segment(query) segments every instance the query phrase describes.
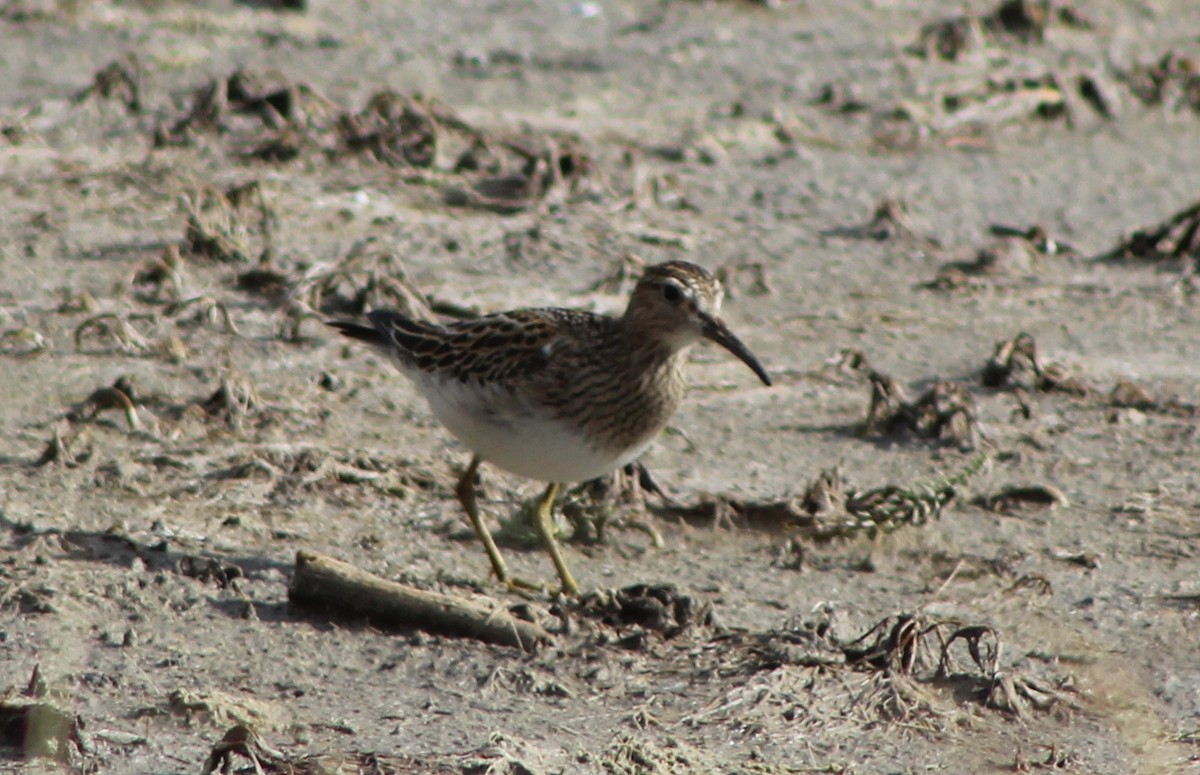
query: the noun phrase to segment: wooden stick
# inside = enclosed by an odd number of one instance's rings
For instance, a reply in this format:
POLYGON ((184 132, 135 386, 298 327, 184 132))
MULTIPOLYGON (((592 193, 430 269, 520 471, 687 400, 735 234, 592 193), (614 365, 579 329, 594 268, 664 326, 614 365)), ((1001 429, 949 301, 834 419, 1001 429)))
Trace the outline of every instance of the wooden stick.
POLYGON ((339 612, 365 616, 374 623, 387 626, 415 628, 431 632, 459 635, 531 651, 540 643, 550 641, 550 635, 537 624, 517 619, 502 609, 489 609, 461 598, 423 590, 384 579, 342 561, 315 552, 297 551, 294 577, 289 590, 289 599, 298 604, 335 609, 339 612))

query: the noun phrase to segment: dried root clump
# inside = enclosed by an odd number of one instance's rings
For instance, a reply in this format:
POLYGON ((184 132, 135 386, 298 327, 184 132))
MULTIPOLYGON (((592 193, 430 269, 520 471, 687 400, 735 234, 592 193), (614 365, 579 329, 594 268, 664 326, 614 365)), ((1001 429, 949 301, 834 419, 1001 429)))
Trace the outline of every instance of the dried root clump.
POLYGON ((254 773, 258 775, 327 775, 331 773, 358 773, 362 775, 383 775, 387 773, 414 772, 429 768, 429 760, 367 752, 331 753, 314 755, 290 753, 271 747, 251 725, 237 724, 226 731, 221 740, 214 745, 202 768, 202 775, 217 773, 254 773), (246 760, 246 764, 240 765, 239 760, 246 760))
POLYGON ((431 320, 435 317, 429 300, 407 277, 407 269, 396 253, 383 247, 374 239, 368 238, 357 242, 344 257, 331 264, 323 264, 311 270, 298 285, 294 296, 308 309, 327 314, 361 315, 369 309, 390 308, 415 319, 431 320))
POLYGON ((94 445, 91 435, 86 428, 78 427, 67 418, 53 426, 52 437, 47 443, 42 453, 34 463, 34 467, 41 467, 52 463, 70 468, 86 463, 92 457, 94 445))
POLYGON ((237 431, 241 429, 248 418, 252 416, 264 406, 254 385, 249 379, 231 372, 222 377, 218 389, 199 404, 208 416, 222 421, 232 430, 237 431))
POLYGON ((1108 416, 1109 422, 1120 422, 1121 410, 1134 410, 1146 413, 1164 414, 1184 418, 1191 418, 1200 415, 1200 405, 1182 400, 1178 397, 1160 398, 1154 396, 1144 387, 1131 380, 1119 380, 1110 392, 1108 398, 1109 405, 1112 409, 1108 416))
MULTIPOLYGON (((861 637, 846 645, 847 664, 879 672, 890 679, 911 678, 923 683, 947 685, 973 697, 983 705, 1025 718, 1031 710, 1046 711, 1057 708, 1077 710, 1081 707, 1066 681, 1057 689, 1022 671, 1001 669, 1001 658, 1004 645, 997 630, 987 625, 966 625, 957 621, 932 619, 920 614, 903 614, 884 619, 861 637), (965 651, 966 665, 961 665, 961 651, 965 651)), ((887 691, 881 709, 904 710, 902 694, 887 691)))
POLYGON ((547 200, 565 201, 581 198, 595 198, 604 191, 594 163, 577 136, 550 134, 505 139, 468 124, 447 106, 424 97, 385 91, 373 95, 361 111, 341 115, 337 123, 337 135, 331 156, 360 155, 376 163, 418 171, 426 179, 445 174, 449 180, 443 196, 448 204, 508 213, 523 211, 547 200))
POLYGON ((1035 390, 1041 392, 1060 392, 1082 397, 1091 394, 1090 388, 1080 380, 1072 375, 1065 366, 1057 363, 1044 364, 1038 356, 1036 343, 1031 335, 1023 332, 1011 338, 997 343, 993 354, 984 367, 981 377, 982 384, 987 387, 1009 389, 1035 390))
POLYGON ((858 491, 848 487, 837 469, 823 471, 800 499, 801 518, 796 521, 802 537, 824 540, 863 534, 873 537, 881 533, 890 533, 904 526, 919 527, 939 518, 947 505, 958 496, 960 487, 987 467, 988 455, 978 453, 954 474, 906 486, 888 485, 864 491, 858 491))
POLYGON ((129 280, 129 288, 133 296, 140 301, 147 303, 160 303, 177 301, 184 296, 183 260, 179 243, 172 243, 165 248, 160 256, 149 260, 140 267, 129 280))
POLYGON ((1091 29, 1095 26, 1071 4, 1060 0, 1003 0, 992 12, 980 15, 968 14, 953 16, 928 24, 921 28, 917 41, 908 48, 909 53, 928 59, 936 57, 948 61, 958 60, 963 54, 986 43, 1002 45, 1012 42, 1022 44, 1039 44, 1044 41, 1046 30, 1053 24, 1080 29, 1091 29))
POLYGON ((409 167, 428 169, 434 167, 438 155, 439 126, 443 121, 448 125, 467 128, 447 107, 417 95, 411 96, 388 90, 374 94, 360 112, 340 116, 338 126, 343 152, 348 154, 363 153, 374 161, 392 166, 409 167))
POLYGON ((69 419, 74 422, 84 422, 92 420, 104 411, 115 409, 124 413, 130 431, 141 429, 136 407, 136 394, 131 380, 125 376, 121 376, 111 386, 98 388, 70 414, 69 419))
POLYGON ((139 58, 134 54, 129 54, 114 61, 96 73, 93 82, 74 96, 74 101, 79 104, 93 97, 103 100, 119 100, 129 113, 140 113, 143 105, 142 97, 143 89, 143 69, 139 58))
POLYGON ((578 137, 566 135, 547 135, 542 137, 483 141, 469 156, 461 157, 455 168, 467 176, 467 185, 448 188, 444 197, 448 204, 482 209, 502 214, 509 214, 529 209, 544 201, 570 201, 599 198, 604 188, 595 164, 578 137), (473 159, 481 154, 489 163, 477 167, 475 160, 464 165, 464 159, 473 159))
POLYGON ((585 594, 571 607, 575 614, 597 621, 618 631, 618 645, 635 650, 645 647, 650 633, 656 633, 665 638, 671 638, 696 628, 712 627, 715 623, 711 604, 680 592, 673 584, 637 584, 614 590, 599 590, 585 594))
MULTIPOLYGON (((216 79, 194 91, 185 114, 158 127, 155 134, 156 146, 190 145, 207 136, 230 137, 234 152, 243 158, 278 164, 316 153, 336 163, 350 156, 404 171, 406 182, 443 185, 446 203, 505 213, 522 211, 546 203, 601 198, 608 190, 580 137, 552 131, 511 138, 472 126, 443 104, 423 96, 387 90, 375 93, 359 111, 343 111, 309 86, 240 69, 226 77, 216 79)), ((236 255, 236 251, 224 251, 205 246, 217 255, 236 255)))
POLYGON ((192 315, 185 319, 181 317, 178 322, 182 325, 187 326, 211 325, 220 324, 226 333, 238 334, 239 330, 226 304, 208 296, 197 296, 168 304, 163 313, 169 317, 178 317, 188 310, 192 310, 192 315))
MULTIPOLYGON (((152 342, 136 330, 131 322, 132 318, 109 312, 92 316, 77 325, 73 333, 73 337, 76 350, 83 351, 85 341, 90 337, 96 337, 102 341, 107 340, 113 342, 118 350, 130 354, 144 354, 153 351, 152 342)), ((100 353, 108 350, 99 350, 100 353)))
POLYGON ((821 231, 822 236, 877 241, 901 240, 913 243, 926 248, 936 248, 940 246, 936 239, 921 236, 911 227, 906 204, 902 200, 884 199, 877 203, 869 221, 863 224, 835 227, 821 231))
POLYGON ((1138 100, 1148 107, 1163 106, 1173 110, 1188 109, 1200 115, 1200 63, 1193 59, 1169 51, 1157 61, 1148 65, 1138 65, 1121 75, 1129 89, 1138 100))
POLYGON ((0 333, 0 355, 19 358, 33 356, 47 351, 50 347, 50 343, 44 335, 29 326, 23 326, 19 328, 6 330, 0 333))
POLYGON ((909 401, 903 389, 897 381, 871 367, 862 353, 853 353, 854 357, 847 366, 866 377, 871 386, 871 397, 867 415, 860 432, 866 436, 879 435, 890 436, 910 434, 918 438, 935 440, 956 445, 965 450, 973 449, 977 444, 979 431, 974 398, 964 385, 940 380, 915 401, 909 401))
POLYGON ((1200 272, 1200 201, 1192 204, 1157 224, 1137 230, 1111 250, 1105 257, 1111 259, 1135 260, 1151 262, 1191 262, 1184 268, 1191 273, 1200 272))
POLYGON ((996 492, 977 495, 971 502, 989 511, 1002 514, 1011 514, 1070 506, 1069 500, 1063 492, 1052 485, 1038 484, 1007 486, 996 492))
POLYGON ((581 483, 567 490, 562 499, 560 510, 573 527, 571 541, 585 544, 604 544, 608 527, 615 523, 647 533, 656 549, 664 546, 663 538, 651 522, 640 518, 647 515, 646 495, 654 495, 664 502, 671 502, 670 498, 658 485, 645 467, 635 462, 609 475, 581 483))
POLYGON ((289 82, 277 76, 264 76, 239 68, 228 76, 213 80, 192 92, 189 110, 169 125, 162 124, 155 130, 155 147, 192 145, 205 135, 231 135, 250 147, 242 150, 243 155, 278 162, 296 157, 304 149, 308 134, 332 123, 335 108, 332 102, 307 85, 289 82))
POLYGON ((1043 680, 1020 668, 1002 666, 1003 641, 995 628, 916 613, 903 613, 886 617, 855 638, 838 637, 829 611, 820 621, 792 624, 783 629, 757 633, 735 631, 718 634, 692 658, 700 663, 698 670, 724 676, 748 676, 721 701, 685 719, 685 724, 734 717, 741 723, 755 711, 801 723, 831 723, 853 716, 941 728, 957 715, 957 706, 970 703, 1023 717, 1035 712, 1080 710, 1081 705, 1068 680, 1043 680))
POLYGON ((267 199, 260 184, 255 181, 224 191, 204 189, 191 196, 183 196, 183 206, 187 213, 187 222, 181 249, 182 255, 228 264, 256 262, 261 266, 269 266, 273 252, 273 236, 278 224, 278 215, 267 199), (260 247, 256 250, 250 244, 256 241, 260 247))
POLYGON ((987 466, 988 456, 979 453, 954 474, 905 486, 889 485, 864 491, 856 490, 848 486, 838 469, 824 470, 802 496, 770 501, 755 501, 719 496, 703 496, 695 503, 685 504, 669 501, 660 507, 661 513, 701 524, 731 523, 766 530, 788 532, 800 539, 825 540, 891 532, 905 526, 918 527, 940 517, 941 512, 959 495, 959 489, 987 466))

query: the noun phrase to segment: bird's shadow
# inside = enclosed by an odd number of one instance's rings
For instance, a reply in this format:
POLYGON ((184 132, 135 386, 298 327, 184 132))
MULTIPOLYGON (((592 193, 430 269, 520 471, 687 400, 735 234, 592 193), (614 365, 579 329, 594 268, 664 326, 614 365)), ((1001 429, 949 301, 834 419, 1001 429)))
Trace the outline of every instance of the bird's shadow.
POLYGON ((0 528, 8 533, 7 551, 28 550, 39 542, 47 543, 46 552, 53 562, 104 563, 127 571, 140 562, 148 575, 171 574, 190 579, 215 592, 230 591, 238 597, 210 596, 210 606, 230 618, 245 619, 250 605, 258 619, 266 621, 299 621, 306 618, 284 601, 256 599, 240 590, 239 580, 266 580, 279 574, 289 579, 293 572, 293 565, 256 555, 233 556, 207 550, 191 551, 173 548, 169 537, 162 537, 150 543, 114 530, 101 531, 76 529, 40 528, 28 523, 13 520, 0 512, 0 528))

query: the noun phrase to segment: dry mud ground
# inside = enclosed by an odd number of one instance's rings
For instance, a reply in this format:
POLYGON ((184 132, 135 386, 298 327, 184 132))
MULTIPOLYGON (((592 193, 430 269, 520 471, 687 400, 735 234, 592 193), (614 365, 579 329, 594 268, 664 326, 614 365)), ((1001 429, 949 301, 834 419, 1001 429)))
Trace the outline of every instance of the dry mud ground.
MULTIPOLYGON (((1061 4, 1031 25, 986 3, 497 2, 256 4, 15 0, 0 10, 0 362, 0 617, 3 771, 197 773, 230 727, 252 727, 264 772, 1177 772, 1200 769, 1200 494, 1196 474, 1200 362, 1194 202, 1200 192, 1200 5, 1190 0, 1061 4), (643 462, 679 507, 652 496, 576 503, 611 515, 603 543, 568 543, 568 557, 587 590, 667 583, 716 617, 680 621, 646 601, 591 608, 508 594, 489 581, 484 553, 465 534, 451 485, 467 454, 434 423, 411 387, 378 358, 341 342, 318 321, 379 304, 461 314, 542 303, 618 310, 640 263, 685 257, 726 273, 728 318, 777 378, 770 390, 715 347, 694 352, 690 400, 643 462), (516 608, 554 632, 535 654, 291 606, 286 595, 297 550, 323 551, 393 580, 516 608), (850 488, 907 487, 820 510, 801 496, 822 471, 837 468, 850 488), (983 451, 989 459, 933 520, 939 493, 983 451), (1024 331, 1037 343, 1017 342, 986 387, 980 377, 996 345, 1024 331), (872 537, 861 520, 891 516, 900 529, 872 537), (885 401, 866 428, 872 376, 885 401)), ((484 470, 485 509, 506 520, 537 486, 484 470)), ((510 561, 525 577, 553 578, 543 553, 508 547, 510 561)), ((230 744, 230 768, 255 767, 230 744)))

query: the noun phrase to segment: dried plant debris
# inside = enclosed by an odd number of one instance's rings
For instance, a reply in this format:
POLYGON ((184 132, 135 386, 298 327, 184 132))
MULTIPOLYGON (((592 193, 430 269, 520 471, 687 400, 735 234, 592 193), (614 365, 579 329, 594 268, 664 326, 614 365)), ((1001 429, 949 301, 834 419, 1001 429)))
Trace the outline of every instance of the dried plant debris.
POLYGON ((647 494, 655 495, 664 502, 671 502, 670 498, 659 486, 644 465, 634 462, 611 474, 581 483, 567 490, 562 499, 560 507, 561 513, 572 525, 571 541, 584 544, 604 544, 607 539, 607 532, 610 526, 627 527, 647 533, 656 549, 666 545, 661 535, 650 521, 639 518, 648 515, 646 499, 647 494))
MULTIPOLYGON (((124 315, 113 312, 107 312, 91 316, 76 326, 72 335, 77 351, 95 355, 122 352, 132 356, 157 357, 175 363, 180 363, 188 356, 187 347, 175 333, 169 333, 156 339, 143 334, 134 326, 134 322, 157 322, 158 316, 152 313, 124 315), (88 347, 87 342, 95 340, 96 346, 88 347), (102 346, 111 341, 112 346, 102 346)), ((210 312, 217 314, 212 310, 206 310, 206 315, 210 312)), ((172 310, 179 308, 169 305, 172 310)), ((232 327, 232 319, 227 323, 232 327)))
MULTIPOLYGON (((1108 398, 1109 405, 1115 410, 1136 410, 1141 412, 1163 414, 1186 418, 1200 416, 1200 405, 1183 401, 1178 396, 1164 399, 1155 397, 1144 387, 1130 380, 1119 380, 1110 392, 1108 398)), ((1118 422, 1121 416, 1115 412, 1108 416, 1110 422, 1118 422)))
POLYGON ((957 61, 965 52, 979 47, 983 41, 983 30, 979 17, 972 15, 957 15, 926 24, 920 30, 916 41, 906 49, 909 53, 927 59, 938 58, 949 61, 957 61))
MULTIPOLYGON (((243 143, 257 142, 261 148, 270 146, 290 132, 314 130, 332 124, 336 109, 332 102, 307 85, 292 83, 279 76, 264 76, 240 68, 226 77, 214 79, 192 93, 188 110, 168 126, 160 124, 155 133, 155 147, 194 144, 200 136, 208 134, 224 134, 242 138, 243 143)), ((292 156, 281 156, 269 160, 285 161, 292 156)), ((256 151, 244 151, 248 155, 255 155, 256 151)))
POLYGON ((201 135, 227 135, 239 155, 272 163, 285 162, 307 153, 319 153, 336 162, 350 156, 408 171, 413 182, 442 184, 447 203, 507 213, 528 209, 543 201, 560 202, 600 198, 608 190, 581 138, 572 134, 531 132, 519 137, 506 137, 471 126, 446 105, 423 96, 386 90, 373 94, 360 111, 342 111, 310 87, 240 70, 196 90, 186 113, 170 125, 161 125, 156 132, 157 146, 191 144, 201 135))
POLYGON ((935 278, 922 286, 933 290, 950 291, 984 286, 996 278, 1028 276, 1034 269, 1035 251, 1025 239, 1010 237, 996 240, 979 250, 972 261, 950 261, 939 267, 935 278))
POLYGON ((449 123, 461 124, 449 110, 437 103, 425 100, 419 95, 410 96, 391 91, 383 91, 372 96, 362 110, 353 114, 344 114, 339 118, 340 138, 346 153, 365 153, 375 161, 393 166, 432 168, 437 160, 439 134, 437 117, 446 117, 449 123))
MULTIPOLYGON (((445 198, 447 204, 472 207, 503 214, 515 213, 532 207, 543 200, 561 201, 596 200, 602 196, 605 184, 599 177, 597 168, 578 137, 560 134, 501 141, 492 143, 502 152, 492 154, 493 163, 489 165, 490 171, 468 176, 467 185, 446 189, 445 198)), ((462 169, 461 160, 456 169, 462 169)))
POLYGON ((226 333, 238 334, 239 330, 234 321, 227 305, 222 302, 207 296, 198 296, 170 303, 162 310, 166 316, 178 318, 177 322, 184 327, 194 327, 202 325, 215 325, 219 324, 226 333), (189 311, 193 314, 186 318, 179 317, 184 313, 189 311))
POLYGON ((599 55, 587 52, 575 52, 556 57, 549 57, 538 53, 528 54, 508 48, 497 48, 489 51, 473 50, 461 50, 456 52, 453 58, 454 68, 464 74, 479 78, 500 77, 517 77, 527 70, 534 70, 585 73, 600 73, 609 69, 599 55))
POLYGON ((748 681, 722 702, 685 719, 685 723, 698 723, 735 712, 741 724, 757 705, 775 706, 768 711, 791 721, 801 721, 825 710, 840 715, 863 712, 892 722, 927 722, 936 728, 954 714, 954 706, 965 701, 1024 717, 1033 711, 1078 710, 1082 705, 1067 679, 1045 680, 1022 668, 1001 666, 1003 646, 999 633, 990 626, 928 616, 922 613, 904 613, 884 618, 857 638, 838 637, 828 618, 764 633, 730 632, 715 636, 696 658, 702 663, 713 662, 712 669, 721 676, 749 676, 748 681), (857 675, 852 696, 844 687, 850 673, 857 675))
POLYGON ((989 511, 1008 515, 1037 510, 1038 511, 1070 506, 1069 500, 1062 491, 1051 485, 1034 484, 1009 486, 992 493, 981 494, 973 498, 970 502, 989 511))
POLYGON ((180 575, 205 583, 211 583, 221 589, 231 588, 237 592, 237 580, 245 575, 242 568, 232 563, 226 563, 215 557, 205 556, 186 555, 179 558, 177 565, 177 569, 180 575))
POLYGON ((631 162, 630 185, 631 193, 620 203, 614 206, 618 209, 631 210, 641 210, 657 208, 672 210, 686 210, 700 213, 699 207, 686 195, 684 181, 677 175, 670 172, 654 171, 637 162, 631 162))
POLYGON ((720 496, 704 496, 692 504, 672 502, 659 507, 661 513, 694 522, 712 524, 722 522, 769 530, 790 532, 797 539, 822 540, 888 533, 905 526, 917 527, 939 518, 946 506, 957 497, 962 486, 986 467, 988 456, 982 453, 974 456, 956 473, 903 486, 889 485, 862 491, 850 487, 838 469, 824 470, 801 496, 771 501, 752 501, 720 496))
POLYGON ((316 324, 321 324, 323 329, 328 316, 318 312, 301 299, 293 297, 288 299, 283 303, 281 319, 277 332, 277 337, 283 341, 296 344, 307 340, 303 333, 304 323, 311 320, 316 324))
POLYGON ((1056 23, 1072 29, 1093 30, 1097 26, 1072 4, 1061 0, 1003 0, 989 16, 984 17, 984 29, 996 35, 1010 35, 1024 42, 1043 42, 1047 28, 1056 23))
POLYGON ((992 236, 1003 239, 1014 238, 1022 240, 1035 252, 1042 255, 1052 256, 1066 254, 1074 254, 1078 252, 1069 244, 1053 238, 1045 227, 1039 224, 1035 224, 1025 229, 1004 224, 991 224, 988 231, 992 236))
POLYGON ((139 58, 134 54, 130 54, 114 61, 96 73, 92 84, 76 94, 74 99, 78 104, 94 97, 104 100, 116 99, 124 104, 129 113, 140 113, 143 106, 142 96, 143 92, 143 69, 139 58))
POLYGON ((128 376, 121 376, 110 386, 95 389, 68 417, 73 422, 85 422, 95 419, 102 411, 115 409, 123 412, 130 431, 138 430, 141 426, 136 409, 136 395, 132 382, 128 376))
POLYGON ((0 355, 19 358, 31 356, 46 352, 50 347, 50 343, 44 335, 29 326, 23 326, 19 328, 5 330, 0 335, 0 355))
POLYGON ((92 457, 94 444, 90 433, 86 428, 78 427, 67 418, 53 426, 51 439, 47 443, 41 454, 33 463, 34 467, 41 467, 52 463, 72 468, 87 462, 92 457))
POLYGON ((949 291, 986 286, 992 280, 1003 277, 1012 278, 1026 277, 1035 272, 1039 256, 1051 256, 1075 252, 1071 246, 1052 238, 1044 227, 1037 225, 1025 229, 999 224, 994 224, 988 229, 994 240, 979 250, 972 261, 951 261, 942 265, 933 280, 921 286, 934 290, 949 291))
POLYGON ((227 730, 221 740, 213 748, 202 769, 203 775, 209 775, 216 772, 226 773, 235 771, 235 756, 249 760, 253 772, 258 773, 292 772, 293 763, 281 752, 266 745, 259 736, 249 727, 239 724, 227 730))
POLYGON ((1017 750, 1010 768, 1013 773, 1027 773, 1042 770, 1056 771, 1060 772, 1077 770, 1083 766, 1083 762, 1080 756, 1073 752, 1059 749, 1058 744, 1032 746, 1035 751, 1040 749, 1045 751, 1045 755, 1039 758, 1028 758, 1024 750, 1017 750))
POLYGON ((265 266, 259 266, 240 273, 236 276, 235 287, 239 290, 275 302, 281 302, 287 299, 295 288, 295 281, 293 277, 284 272, 265 266))
POLYGON ((221 740, 214 745, 202 769, 202 775, 217 773, 246 773, 254 775, 328 775, 333 772, 348 775, 394 775, 398 773, 442 773, 446 775, 458 775, 465 770, 456 765, 431 763, 428 758, 416 759, 411 757, 373 753, 348 753, 296 754, 271 747, 251 725, 237 724, 226 731, 221 740))
POLYGON ((248 263, 253 260, 264 266, 269 265, 273 254, 273 236, 278 226, 278 215, 267 199, 262 186, 257 180, 224 191, 208 188, 181 199, 188 216, 181 251, 184 256, 202 258, 220 263, 248 263), (260 246, 255 251, 251 246, 253 240, 260 246))
POLYGON ((837 468, 822 472, 801 498, 802 507, 809 517, 809 523, 802 526, 800 534, 805 537, 825 539, 860 534, 873 535, 891 532, 903 526, 918 527, 940 517, 943 510, 959 493, 959 489, 988 465, 988 455, 979 453, 954 474, 905 486, 889 485, 859 492, 846 486, 837 468))
POLYGON ((861 96, 858 84, 854 82, 837 82, 831 81, 822 84, 810 101, 812 105, 821 106, 839 114, 850 115, 868 112, 872 106, 861 96))
POLYGON ((1101 258, 1113 260, 1135 260, 1153 262, 1190 262, 1184 270, 1194 273, 1200 273, 1200 200, 1157 224, 1137 230, 1101 258))
POLYGON ((847 665, 846 649, 836 640, 828 619, 817 622, 804 622, 785 629, 734 636, 733 640, 743 640, 746 647, 745 659, 730 662, 725 669, 730 674, 742 674, 777 669, 787 666, 814 667, 842 667, 847 665))
MULTIPOLYGON (((92 337, 113 342, 118 350, 132 354, 144 354, 153 350, 153 344, 133 326, 132 321, 149 319, 146 315, 128 317, 109 312, 92 316, 77 325, 73 333, 74 343, 77 351, 84 351, 84 345, 88 338, 92 337)), ((87 352, 108 352, 108 349, 92 349, 87 352)))
POLYGON ((950 17, 923 26, 917 40, 907 51, 927 59, 936 57, 948 61, 956 61, 965 53, 987 42, 1002 45, 1010 41, 1026 44, 1043 42, 1047 29, 1054 23, 1077 29, 1093 29, 1094 25, 1071 4, 1057 0, 1003 0, 991 13, 984 15, 965 14, 950 17))
POLYGON ((1047 550, 1048 556, 1052 559, 1092 570, 1100 568, 1100 555, 1095 552, 1083 550, 1071 550, 1052 547, 1047 550))
POLYGON ((1057 363, 1044 364, 1038 356, 1036 342, 1030 334, 1022 332, 1011 338, 997 343, 993 354, 984 366, 981 376, 982 384, 987 387, 1009 389, 1034 390, 1042 392, 1061 392, 1080 397, 1090 395, 1091 389, 1079 379, 1072 375, 1066 367, 1057 363))
POLYGON ((867 223, 859 225, 843 226, 822 230, 820 236, 881 241, 899 239, 918 243, 930 248, 941 247, 936 239, 918 235, 910 226, 906 203, 900 200, 884 199, 877 203, 871 218, 867 223))
POLYGON ((369 309, 387 308, 394 309, 414 319, 432 320, 434 316, 430 301, 408 278, 408 271, 398 254, 380 243, 378 239, 371 237, 358 241, 344 256, 331 263, 319 265, 310 270, 300 282, 295 295, 309 308, 327 314, 361 315, 369 309))
POLYGON ((145 716, 156 716, 171 715, 185 718, 190 721, 197 719, 219 724, 230 723, 242 725, 252 728, 267 729, 282 726, 281 709, 269 702, 252 697, 245 693, 237 693, 218 690, 205 690, 175 689, 169 693, 164 703, 143 709, 136 715, 145 716))
MULTIPOLYGON (((965 625, 957 621, 932 619, 920 614, 903 614, 883 620, 858 639, 846 645, 847 663, 878 671, 890 678, 911 677, 923 682, 947 684, 966 691, 985 706, 1009 712, 1018 717, 1027 717, 1031 710, 1047 711, 1057 707, 1079 709, 1079 703, 1067 680, 1056 687, 1021 671, 1001 669, 1000 662, 1003 644, 997 631, 987 625, 965 625), (960 650, 966 651, 966 668, 960 666, 960 650)), ((890 702, 881 709, 904 709, 890 702)))
POLYGON ((547 199, 570 200, 601 195, 603 189, 594 163, 576 135, 548 134, 516 138, 494 136, 465 122, 446 106, 423 97, 386 91, 375 94, 361 112, 343 115, 338 122, 339 135, 335 155, 362 154, 376 162, 392 166, 447 173, 451 177, 443 195, 447 203, 505 213, 521 211, 547 199))
POLYGON ((179 243, 170 243, 163 251, 161 255, 148 261, 140 266, 129 281, 129 288, 134 298, 146 303, 159 303, 179 300, 184 296, 183 260, 179 243))
POLYGON ((871 125, 872 145, 882 151, 911 151, 935 141, 950 148, 990 148, 992 130, 1003 125, 1034 120, 1064 122, 1067 127, 1078 126, 1094 113, 1106 120, 1113 117, 1111 90, 1090 73, 1072 75, 1050 71, 1032 74, 1019 71, 1010 75, 993 76, 974 86, 959 87, 941 94, 939 99, 931 102, 910 101, 888 106, 866 106, 871 125))
POLYGON ((1069 90, 1063 87, 1059 74, 1048 72, 1034 76, 1022 75, 1003 77, 989 77, 978 88, 949 93, 943 96, 940 107, 943 111, 929 122, 930 129, 940 134, 955 132, 970 126, 991 127, 1034 117, 1047 120, 1070 119, 1069 107, 1070 103, 1069 90))
POLYGON ((200 404, 208 416, 221 420, 232 430, 237 431, 241 429, 248 418, 257 414, 264 406, 252 381, 244 376, 231 371, 222 377, 219 387, 200 404))
POLYGON ((586 594, 571 604, 570 613, 598 621, 616 630, 618 634, 617 645, 636 650, 645 647, 649 633, 656 633, 665 638, 671 638, 696 628, 712 628, 715 624, 711 603, 680 593, 673 584, 637 584, 614 590, 597 590, 586 594))
POLYGON ((1120 76, 1134 96, 1148 107, 1161 106, 1174 110, 1188 109, 1200 115, 1200 65, 1193 59, 1169 51, 1157 61, 1148 65, 1138 65, 1120 76))
POLYGON ((992 628, 984 626, 963 627, 959 622, 930 619, 920 614, 901 614, 883 619, 861 636, 845 645, 847 663, 901 675, 922 674, 929 676, 943 674, 952 666, 950 646, 960 638, 967 642, 976 669, 989 677, 997 671, 1000 652, 999 636, 992 628))
POLYGON ((968 389, 961 384, 944 381, 937 382, 915 401, 909 401, 901 385, 886 375, 873 369, 863 360, 859 368, 871 384, 871 396, 867 416, 859 431, 865 436, 885 436, 908 435, 956 445, 965 450, 974 448, 978 442, 979 431, 974 398, 968 389))

